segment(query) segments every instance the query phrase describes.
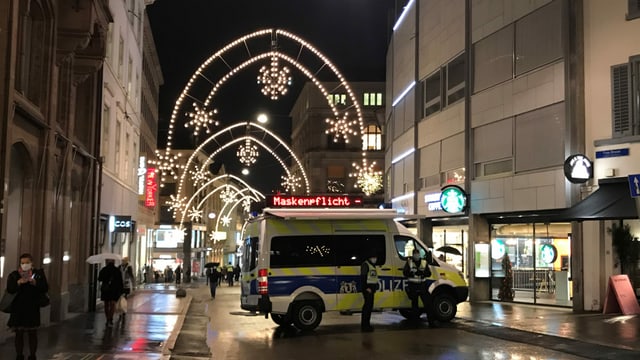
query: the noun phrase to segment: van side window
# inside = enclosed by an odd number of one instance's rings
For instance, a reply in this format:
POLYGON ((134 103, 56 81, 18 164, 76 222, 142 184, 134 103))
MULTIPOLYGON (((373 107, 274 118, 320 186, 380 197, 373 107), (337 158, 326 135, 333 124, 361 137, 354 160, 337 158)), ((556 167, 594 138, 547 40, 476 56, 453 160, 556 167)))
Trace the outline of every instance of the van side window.
POLYGON ((381 235, 335 235, 334 237, 337 251, 336 252, 336 262, 337 266, 359 266, 365 261, 370 249, 374 249, 377 256, 377 265, 382 265, 386 262, 385 239, 385 235, 379 234, 381 235))
POLYGON ((271 268, 300 267, 334 266, 335 261, 335 254, 334 241, 330 235, 313 235, 309 236, 277 236, 272 238, 271 243, 270 264, 271 268))
POLYGON ((428 263, 433 263, 431 252, 426 249, 414 239, 410 237, 401 235, 395 235, 394 238, 395 247, 400 258, 404 260, 412 254, 413 249, 417 248, 420 252, 420 256, 428 261, 428 263))

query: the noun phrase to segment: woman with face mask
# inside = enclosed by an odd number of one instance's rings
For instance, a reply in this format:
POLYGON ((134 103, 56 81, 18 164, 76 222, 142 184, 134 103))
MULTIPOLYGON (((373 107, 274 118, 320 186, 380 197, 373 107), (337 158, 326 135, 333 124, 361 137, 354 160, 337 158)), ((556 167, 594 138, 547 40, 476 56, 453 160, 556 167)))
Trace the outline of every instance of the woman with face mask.
POLYGON ((23 351, 24 345, 24 335, 27 334, 29 345, 29 353, 28 360, 36 359, 37 341, 37 329, 40 325, 40 299, 48 290, 48 284, 43 270, 33 268, 32 256, 29 254, 24 254, 20 256, 20 264, 18 270, 14 271, 8 276, 7 285, 7 292, 16 295, 12 303, 11 308, 10 318, 7 325, 15 332, 15 339, 16 359, 20 360, 24 359, 23 351))

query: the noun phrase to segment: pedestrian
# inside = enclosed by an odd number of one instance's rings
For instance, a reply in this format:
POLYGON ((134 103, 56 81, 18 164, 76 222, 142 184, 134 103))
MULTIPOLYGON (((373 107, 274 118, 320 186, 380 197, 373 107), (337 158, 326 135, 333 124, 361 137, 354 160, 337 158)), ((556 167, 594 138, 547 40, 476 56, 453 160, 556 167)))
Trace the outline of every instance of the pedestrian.
POLYGON ((181 266, 179 265, 178 265, 175 270, 175 274, 176 284, 180 284, 181 280, 182 272, 181 266))
POLYGON ((145 284, 149 282, 149 265, 145 264, 144 263, 143 270, 143 283, 145 283, 145 284))
POLYGON ((233 270, 234 280, 236 282, 240 281, 239 280, 240 275, 241 271, 239 264, 236 264, 236 265, 233 270))
POLYGON ((219 276, 218 285, 220 286, 222 282, 222 281, 227 279, 227 268, 223 265, 221 265, 219 269, 219 271, 221 275, 219 276))
POLYGON ((214 267, 209 269, 207 269, 209 288, 210 286, 210 293, 212 298, 215 298, 216 293, 216 289, 218 285, 221 274, 217 269, 218 268, 214 267))
POLYGON ((228 283, 228 286, 232 287, 233 285, 234 276, 233 271, 233 267, 231 262, 229 262, 227 267, 226 270, 227 275, 226 279, 228 283))
POLYGON ((406 291, 412 304, 412 311, 413 315, 412 320, 417 321, 420 319, 421 312, 418 305, 418 299, 422 300, 425 312, 430 326, 435 326, 435 319, 433 315, 431 300, 427 285, 427 279, 431 276, 431 272, 427 260, 421 258, 419 249, 414 249, 411 257, 408 257, 403 270, 403 274, 408 283, 406 291))
POLYGON ((109 327, 113 326, 113 317, 115 310, 116 302, 123 293, 123 278, 119 269, 115 267, 115 260, 111 259, 106 259, 106 265, 99 271, 98 279, 101 283, 100 291, 101 293, 100 297, 104 304, 104 309, 106 320, 106 326, 109 327))
POLYGON ((370 323, 370 320, 373 307, 375 293, 378 288, 378 276, 376 267, 377 257, 375 252, 372 250, 366 260, 362 263, 360 280, 364 302, 362 310, 361 325, 361 331, 366 332, 371 332, 374 330, 370 323))
POLYGON ((123 280, 123 293, 126 299, 131 292, 135 283, 135 279, 132 267, 129 263, 129 258, 125 256, 122 260, 122 263, 119 267, 123 280))
POLYGON ((10 317, 7 325, 15 332, 15 341, 16 359, 20 360, 24 358, 23 352, 24 344, 24 335, 27 334, 29 345, 29 354, 28 359, 36 359, 37 343, 37 329, 40 325, 40 299, 45 296, 48 291, 48 284, 43 270, 33 268, 32 256, 27 253, 20 255, 20 267, 8 275, 6 291, 11 294, 15 294, 11 307, 10 317))

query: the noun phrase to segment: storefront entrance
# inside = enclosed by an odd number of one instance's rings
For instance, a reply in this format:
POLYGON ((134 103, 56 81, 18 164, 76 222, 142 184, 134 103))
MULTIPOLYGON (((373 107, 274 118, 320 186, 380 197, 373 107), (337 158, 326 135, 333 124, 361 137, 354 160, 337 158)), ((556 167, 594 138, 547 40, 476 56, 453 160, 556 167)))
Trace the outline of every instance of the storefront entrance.
POLYGON ((433 247, 436 256, 455 266, 462 271, 466 278, 468 278, 468 270, 464 260, 466 257, 466 253, 468 246, 468 225, 461 225, 459 226, 441 226, 433 227, 432 239, 433 241, 433 247))
POLYGON ((552 305, 572 307, 571 282, 571 227, 570 223, 530 223, 528 224, 496 224, 491 226, 491 287, 493 300, 500 300, 510 292, 516 302, 552 305))

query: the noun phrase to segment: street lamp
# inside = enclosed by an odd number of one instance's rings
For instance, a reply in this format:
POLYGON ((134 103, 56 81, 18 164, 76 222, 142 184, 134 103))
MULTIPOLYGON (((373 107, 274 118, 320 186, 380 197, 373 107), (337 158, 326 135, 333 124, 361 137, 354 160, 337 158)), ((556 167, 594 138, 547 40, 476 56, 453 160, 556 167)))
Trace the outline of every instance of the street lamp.
POLYGON ((249 170, 247 168, 243 168, 241 172, 243 175, 247 175, 249 174, 249 170))
POLYGON ((263 124, 267 122, 268 122, 268 116, 266 114, 262 113, 258 115, 257 120, 259 123, 263 124))

